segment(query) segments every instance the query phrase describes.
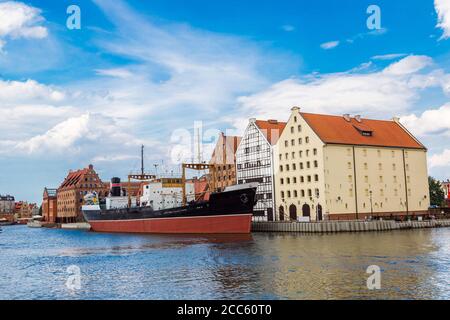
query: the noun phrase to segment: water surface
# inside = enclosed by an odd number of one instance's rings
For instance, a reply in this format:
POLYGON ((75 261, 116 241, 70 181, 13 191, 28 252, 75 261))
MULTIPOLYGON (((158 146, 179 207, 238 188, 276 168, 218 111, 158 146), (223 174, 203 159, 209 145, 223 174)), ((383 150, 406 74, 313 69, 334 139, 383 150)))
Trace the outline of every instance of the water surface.
POLYGON ((291 234, 257 233, 250 236, 232 237, 161 236, 155 235, 103 234, 81 231, 33 229, 22 226, 3 227, 0 237, 0 299, 376 299, 450 299, 450 228, 371 233, 311 234, 291 234), (367 289, 366 282, 368 275, 365 271, 369 265, 378 265, 381 269, 381 290, 372 291, 367 289), (74 264, 81 270, 81 290, 69 290, 66 285, 69 274, 66 269, 74 264))

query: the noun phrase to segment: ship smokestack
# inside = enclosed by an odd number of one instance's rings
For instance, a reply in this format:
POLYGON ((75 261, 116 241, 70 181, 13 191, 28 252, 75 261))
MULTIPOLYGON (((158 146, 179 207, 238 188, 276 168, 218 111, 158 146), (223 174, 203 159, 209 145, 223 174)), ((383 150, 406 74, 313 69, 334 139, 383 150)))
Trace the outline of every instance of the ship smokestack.
POLYGON ((111 180, 111 187, 110 192, 112 197, 120 197, 121 195, 121 179, 117 177, 113 177, 111 180))

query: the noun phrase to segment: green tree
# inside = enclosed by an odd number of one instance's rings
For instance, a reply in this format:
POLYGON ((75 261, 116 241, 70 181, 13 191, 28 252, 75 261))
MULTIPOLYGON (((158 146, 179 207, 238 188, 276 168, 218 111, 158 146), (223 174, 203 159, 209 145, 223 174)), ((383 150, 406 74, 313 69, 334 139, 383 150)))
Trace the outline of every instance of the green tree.
POLYGON ((441 206, 443 203, 445 198, 445 194, 443 190, 440 182, 432 177, 429 177, 429 185, 430 201, 430 205, 434 205, 441 206))

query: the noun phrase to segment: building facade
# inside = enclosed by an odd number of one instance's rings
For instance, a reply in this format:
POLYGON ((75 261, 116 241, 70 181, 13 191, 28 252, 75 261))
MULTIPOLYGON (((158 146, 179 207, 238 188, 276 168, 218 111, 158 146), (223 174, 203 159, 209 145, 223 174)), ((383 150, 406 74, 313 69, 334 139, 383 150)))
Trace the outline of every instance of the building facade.
POLYGON ((249 123, 241 140, 236 152, 236 163, 237 183, 242 184, 255 182, 259 183, 256 196, 257 202, 254 208, 254 221, 274 221, 275 199, 273 160, 273 147, 277 142, 286 124, 286 123, 275 120, 262 121, 254 119, 250 119, 249 123))
POLYGON ((12 196, 8 195, 2 196, 4 195, 0 195, 0 220, 6 220, 11 222, 14 221, 15 198, 12 196))
POLYGON ((14 213, 15 203, 15 199, 13 196, 7 195, 6 196, 0 195, 0 214, 5 214, 5 215, 14 213))
POLYGON ((104 198, 110 193, 105 183, 103 183, 94 169, 93 165, 90 165, 86 168, 75 171, 70 171, 66 178, 57 190, 57 215, 55 219, 57 223, 65 223, 83 221, 81 208, 85 194, 96 192, 100 198, 104 198))
MULTIPOLYGON (((221 133, 212 155, 210 162, 210 164, 214 165, 215 182, 213 186, 214 190, 222 191, 228 186, 234 185, 237 183, 236 178, 236 156, 235 156, 237 148, 241 140, 241 137, 233 136, 227 136, 223 133, 221 133)), ((211 177, 214 172, 209 171, 211 177)))
POLYGON ((285 129, 276 146, 275 177, 276 200, 278 204, 277 213, 279 220, 304 220, 363 219, 371 217, 390 217, 419 215, 427 213, 429 205, 428 177, 426 155, 427 149, 401 125, 397 118, 389 121, 364 119, 360 117, 320 115, 300 112, 300 108, 294 107, 285 129))
POLYGON ((57 214, 57 189, 47 188, 45 188, 44 191, 43 195, 42 210, 42 214, 45 222, 54 223, 56 222, 57 214))
POLYGON ((444 191, 445 202, 447 206, 450 206, 450 180, 446 180, 448 181, 444 181, 441 183, 443 191, 444 191))

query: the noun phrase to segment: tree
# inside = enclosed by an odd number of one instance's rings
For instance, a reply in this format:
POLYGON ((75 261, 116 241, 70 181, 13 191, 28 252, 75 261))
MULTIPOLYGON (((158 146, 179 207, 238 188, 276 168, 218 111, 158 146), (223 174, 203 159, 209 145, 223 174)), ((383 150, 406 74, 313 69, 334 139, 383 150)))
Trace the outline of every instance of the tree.
POLYGON ((430 201, 430 205, 435 206, 433 205, 440 206, 443 204, 445 198, 445 194, 443 190, 440 182, 432 177, 429 177, 429 185, 430 201))

